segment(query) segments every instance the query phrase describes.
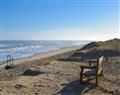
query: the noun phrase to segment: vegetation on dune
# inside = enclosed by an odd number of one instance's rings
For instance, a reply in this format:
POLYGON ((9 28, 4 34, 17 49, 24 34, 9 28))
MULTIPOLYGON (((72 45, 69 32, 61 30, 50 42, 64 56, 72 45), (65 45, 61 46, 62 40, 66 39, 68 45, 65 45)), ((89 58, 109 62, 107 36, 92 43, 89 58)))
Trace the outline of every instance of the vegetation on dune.
POLYGON ((83 58, 84 59, 89 58, 87 59, 92 58, 97 58, 101 56, 102 55, 104 55, 106 57, 111 57, 120 56, 120 39, 115 38, 115 39, 110 40, 102 42, 103 41, 97 42, 92 42, 86 45, 82 48, 81 49, 76 51, 72 56, 79 56, 83 58))

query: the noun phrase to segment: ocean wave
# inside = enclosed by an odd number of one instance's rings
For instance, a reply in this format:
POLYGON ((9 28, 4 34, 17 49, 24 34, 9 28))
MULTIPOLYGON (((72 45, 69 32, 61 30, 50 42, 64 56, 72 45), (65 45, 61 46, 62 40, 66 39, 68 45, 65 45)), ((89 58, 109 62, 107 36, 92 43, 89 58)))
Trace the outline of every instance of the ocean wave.
POLYGON ((62 48, 76 45, 83 43, 80 41, 3 41, 1 45, 0 52, 0 56, 1 54, 0 58, 0 62, 3 61, 5 61, 7 56, 7 55, 11 55, 12 57, 16 59, 17 58, 21 58, 33 55, 37 53, 45 52, 48 51, 62 48))
POLYGON ((45 46, 41 45, 29 45, 31 46, 26 46, 16 47, 3 49, 0 49, 0 53, 11 52, 21 51, 30 49, 34 49, 43 48, 45 46))

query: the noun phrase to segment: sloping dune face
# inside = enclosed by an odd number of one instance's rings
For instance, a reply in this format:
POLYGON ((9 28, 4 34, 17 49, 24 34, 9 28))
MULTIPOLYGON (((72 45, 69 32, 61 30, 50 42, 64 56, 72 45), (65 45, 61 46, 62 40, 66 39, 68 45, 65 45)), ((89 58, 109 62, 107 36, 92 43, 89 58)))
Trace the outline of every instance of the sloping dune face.
POLYGON ((92 42, 84 46, 81 50, 90 49, 92 48, 97 49, 103 50, 107 49, 116 50, 120 50, 120 39, 116 39, 118 38, 115 39, 102 42, 92 42))
POLYGON ((83 59, 90 58, 97 58, 101 56, 102 55, 104 55, 106 57, 117 57, 115 56, 119 57, 120 55, 120 39, 112 39, 114 40, 110 40, 102 42, 93 42, 86 45, 81 49, 76 51, 72 56, 79 56, 83 58, 83 59))

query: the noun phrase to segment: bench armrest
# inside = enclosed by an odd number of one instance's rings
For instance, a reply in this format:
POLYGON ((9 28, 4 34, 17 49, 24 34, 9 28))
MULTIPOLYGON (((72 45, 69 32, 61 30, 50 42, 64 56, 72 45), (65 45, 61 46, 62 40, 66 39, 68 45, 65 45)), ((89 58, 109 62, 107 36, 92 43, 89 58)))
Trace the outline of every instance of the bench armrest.
POLYGON ((86 68, 91 69, 96 68, 96 66, 80 66, 80 68, 84 68, 82 69, 86 68))
POLYGON ((92 63, 96 63, 98 61, 94 60, 90 60, 87 62, 92 63))
POLYGON ((91 61, 88 61, 89 66, 91 66, 93 63, 94 65, 98 62, 94 60, 89 60, 91 61))

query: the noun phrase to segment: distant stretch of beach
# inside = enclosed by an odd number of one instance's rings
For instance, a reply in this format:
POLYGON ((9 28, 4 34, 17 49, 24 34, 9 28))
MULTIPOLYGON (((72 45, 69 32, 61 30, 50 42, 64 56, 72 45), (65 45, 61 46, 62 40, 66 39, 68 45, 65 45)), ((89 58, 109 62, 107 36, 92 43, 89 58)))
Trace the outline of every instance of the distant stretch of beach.
MULTIPOLYGON (((81 45, 79 46, 73 46, 59 49, 55 50, 47 51, 49 52, 40 53, 27 57, 21 58, 14 60, 13 64, 16 65, 14 64, 19 64, 24 63, 28 61, 31 61, 40 59, 49 57, 61 54, 69 52, 74 51, 81 48, 83 46, 81 45)), ((2 68, 6 66, 7 65, 6 62, 5 63, 0 65, 0 68, 2 68)), ((7 57, 7 56, 6 55, 6 57, 7 57)))

